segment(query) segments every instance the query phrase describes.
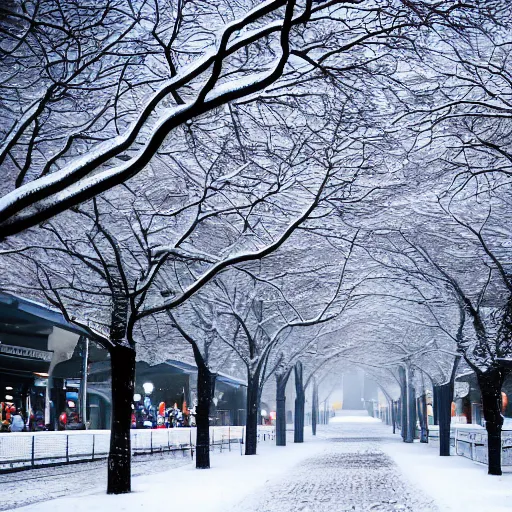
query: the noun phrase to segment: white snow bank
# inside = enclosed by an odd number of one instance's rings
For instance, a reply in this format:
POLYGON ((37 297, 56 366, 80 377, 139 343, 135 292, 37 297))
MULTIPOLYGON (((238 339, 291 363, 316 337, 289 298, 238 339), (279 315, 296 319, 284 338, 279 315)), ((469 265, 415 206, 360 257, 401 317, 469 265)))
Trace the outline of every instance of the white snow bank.
POLYGON ((181 510, 201 510, 201 512, 221 512, 233 507, 246 496, 264 486, 269 480, 284 474, 302 460, 320 452, 328 446, 319 441, 311 441, 303 444, 290 443, 287 447, 259 444, 257 456, 241 456, 238 446, 230 452, 216 453, 211 456, 212 469, 208 470, 196 470, 192 464, 160 473, 132 478, 132 494, 111 496, 105 494, 105 488, 82 494, 77 489, 77 496, 57 499, 20 508, 19 511, 48 512, 117 512, 141 510, 160 510, 164 509, 181 510))
POLYGON ((459 456, 440 457, 437 452, 426 444, 415 443, 411 444, 399 443, 392 443, 378 446, 394 460, 401 470, 404 476, 436 501, 441 511, 446 512, 503 512, 512 510, 512 468, 505 466, 503 476, 488 476, 486 467, 459 456))

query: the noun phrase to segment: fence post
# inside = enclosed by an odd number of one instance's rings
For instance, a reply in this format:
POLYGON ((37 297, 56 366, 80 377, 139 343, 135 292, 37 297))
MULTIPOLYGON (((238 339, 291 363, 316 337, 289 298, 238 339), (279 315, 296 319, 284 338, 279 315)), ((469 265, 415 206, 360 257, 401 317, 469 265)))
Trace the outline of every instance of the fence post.
POLYGON ((212 448, 214 452, 215 441, 214 438, 215 428, 213 428, 212 431, 212 448))
POLYGON ((92 437, 92 461, 94 461, 95 449, 95 434, 93 434, 92 437))
POLYGON ((191 455, 191 459, 193 459, 193 452, 192 435, 192 429, 193 428, 189 427, 189 440, 191 455))
POLYGON ((169 453, 171 451, 170 444, 170 430, 171 429, 167 428, 167 432, 168 444, 168 449, 169 453))
POLYGON ((228 426, 228 439, 229 447, 229 451, 231 451, 231 441, 230 430, 230 426, 228 426))
POLYGON ((69 463, 69 436, 67 433, 66 438, 66 462, 69 463))
POLYGON ((32 450, 31 461, 31 465, 34 466, 35 464, 35 435, 33 435, 32 438, 32 450))
POLYGON ((151 428, 150 433, 150 453, 153 454, 153 441, 152 443, 153 437, 153 433, 151 428))

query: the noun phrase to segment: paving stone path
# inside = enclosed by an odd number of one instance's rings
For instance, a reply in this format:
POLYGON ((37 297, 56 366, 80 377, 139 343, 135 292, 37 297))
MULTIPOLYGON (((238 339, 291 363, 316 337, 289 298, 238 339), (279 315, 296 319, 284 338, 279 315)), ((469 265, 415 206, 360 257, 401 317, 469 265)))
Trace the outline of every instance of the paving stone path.
POLYGON ((379 423, 344 423, 333 423, 327 427, 322 427, 318 436, 328 441, 327 447, 323 451, 301 462, 278 481, 274 481, 256 493, 247 497, 233 508, 231 512, 307 512, 384 511, 433 512, 438 510, 433 502, 420 491, 407 482, 394 462, 379 447, 381 443, 400 442, 399 436, 390 434, 389 428, 379 423))

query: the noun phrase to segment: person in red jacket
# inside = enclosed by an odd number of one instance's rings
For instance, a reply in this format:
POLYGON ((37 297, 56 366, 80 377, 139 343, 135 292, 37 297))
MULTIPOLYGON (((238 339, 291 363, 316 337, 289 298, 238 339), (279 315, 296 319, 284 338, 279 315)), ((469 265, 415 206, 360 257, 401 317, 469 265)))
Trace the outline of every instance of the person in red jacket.
POLYGON ((65 430, 67 423, 67 416, 66 412, 62 412, 60 416, 59 417, 59 430, 65 430))

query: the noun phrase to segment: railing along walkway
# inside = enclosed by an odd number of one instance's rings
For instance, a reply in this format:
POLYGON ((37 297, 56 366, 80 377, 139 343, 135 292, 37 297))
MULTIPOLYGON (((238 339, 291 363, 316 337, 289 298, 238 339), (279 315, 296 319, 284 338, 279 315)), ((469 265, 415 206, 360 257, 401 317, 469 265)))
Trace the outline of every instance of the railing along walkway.
MULTIPOLYGON (((110 438, 110 430, 82 430, 78 431, 36 432, 6 433, 0 434, 0 472, 44 466, 99 460, 108 457, 110 438)), ((182 427, 166 429, 131 430, 131 441, 132 455, 150 454, 176 451, 189 452, 193 457, 196 443, 196 427, 182 427)), ((245 426, 227 426, 225 427, 210 427, 210 440, 211 450, 218 446, 220 451, 232 449, 232 444, 239 445, 241 454, 245 438, 245 426)), ((258 442, 275 440, 275 428, 270 426, 258 426, 258 442)))
MULTIPOLYGON (((487 464, 488 460, 487 441, 487 433, 485 429, 476 425, 462 425, 452 424, 450 431, 450 451, 452 455, 460 455, 480 463, 487 464)), ((502 466, 512 466, 512 430, 502 430, 502 466)), ((429 442, 436 446, 439 444, 439 426, 429 425, 429 442)))

